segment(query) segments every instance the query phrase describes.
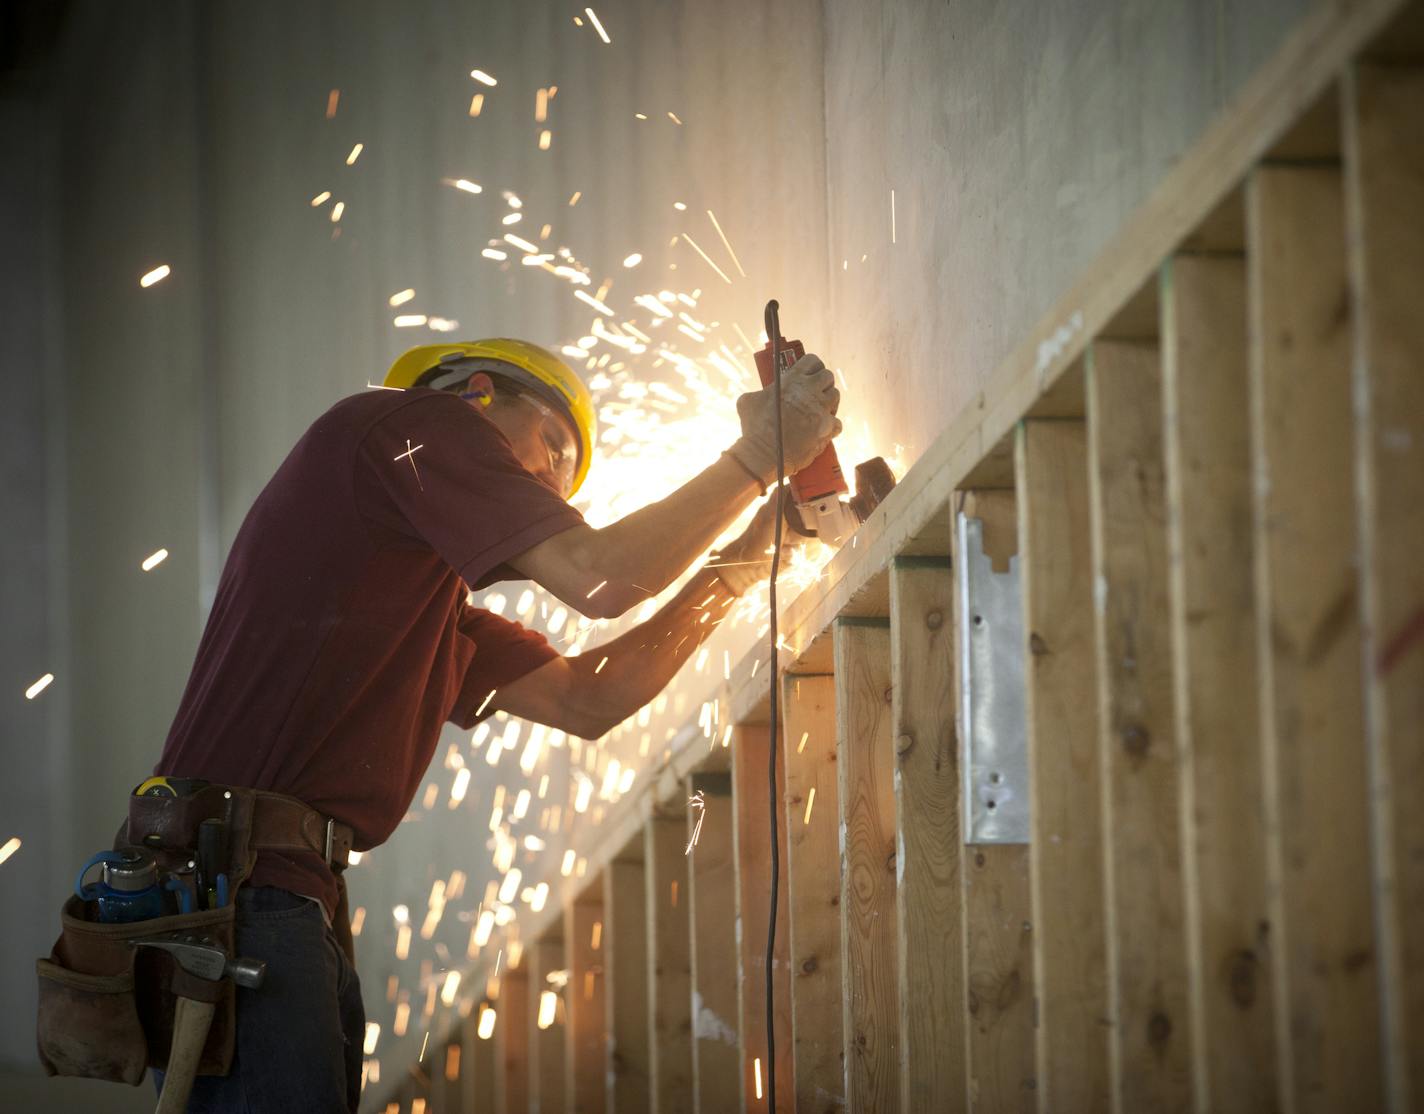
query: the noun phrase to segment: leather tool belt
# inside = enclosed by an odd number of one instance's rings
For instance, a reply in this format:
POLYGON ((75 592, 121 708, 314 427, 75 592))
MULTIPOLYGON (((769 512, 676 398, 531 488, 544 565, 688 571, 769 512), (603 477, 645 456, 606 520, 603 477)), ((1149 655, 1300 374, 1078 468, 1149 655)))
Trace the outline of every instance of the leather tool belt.
POLYGON ((37 960, 39 991, 37 1033, 40 1059, 47 1073, 139 1084, 148 1068, 166 1069, 173 1032, 175 995, 215 1002, 213 1021, 199 1061, 198 1074, 225 1075, 230 1071, 234 1048, 237 994, 230 979, 208 983, 185 973, 162 949, 138 946, 138 941, 181 934, 196 936, 234 956, 235 894, 252 872, 258 851, 317 853, 337 875, 339 902, 334 930, 349 959, 351 942, 343 873, 352 846, 352 830, 291 797, 262 790, 211 784, 181 796, 129 796, 128 817, 115 838, 115 849, 142 848, 166 871, 182 870, 193 858, 201 822, 212 819, 223 821, 228 895, 225 905, 126 923, 100 923, 94 903, 71 894, 61 910, 62 931, 49 957, 37 960))

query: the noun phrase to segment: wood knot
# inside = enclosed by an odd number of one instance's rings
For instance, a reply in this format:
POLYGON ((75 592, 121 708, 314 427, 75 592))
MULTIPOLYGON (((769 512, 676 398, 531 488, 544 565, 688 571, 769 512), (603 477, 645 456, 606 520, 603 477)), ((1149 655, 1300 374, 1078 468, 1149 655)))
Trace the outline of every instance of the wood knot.
POLYGON ((1141 757, 1147 753, 1150 743, 1150 735, 1146 728, 1139 724, 1130 724, 1122 729, 1121 734, 1122 743, 1127 753, 1135 757, 1141 757))
POLYGON ((888 705, 892 703, 893 695, 893 686, 887 686, 884 691, 883 698, 884 696, 884 702, 888 705))
POLYGON ((898 735, 896 742, 896 754, 902 757, 910 752, 914 748, 915 741, 912 735, 908 733, 898 735))
POLYGON ((886 868, 892 875, 895 873, 896 867, 897 855, 895 851, 891 851, 887 857, 886 862, 886 868))
POLYGON ((925 618, 926 627, 931 631, 937 631, 942 627, 944 619, 942 611, 938 608, 929 612, 925 618))
POLYGON ((1172 1025, 1168 1016, 1161 1012, 1156 1012, 1149 1019, 1147 1029, 1147 1038, 1150 1045, 1159 1049, 1165 1045, 1170 1037, 1172 1030, 1172 1025))
POLYGON ((1030 632, 1029 647, 1031 653, 1035 656, 1042 656, 1046 655, 1050 652, 1046 641, 1036 632, 1030 632))
POLYGON ((1235 1005, 1243 1009, 1249 1009, 1254 1005, 1256 998, 1257 972, 1257 960, 1254 952, 1246 949, 1235 951, 1228 960, 1227 973, 1229 996, 1235 1005))
POLYGON ((801 963, 801 970, 803 974, 809 975, 814 973, 818 970, 819 966, 818 962, 815 956, 810 956, 801 963))
POLYGON ((981 852, 976 852, 975 857, 975 865, 979 867, 983 867, 985 863, 985 855, 981 852))

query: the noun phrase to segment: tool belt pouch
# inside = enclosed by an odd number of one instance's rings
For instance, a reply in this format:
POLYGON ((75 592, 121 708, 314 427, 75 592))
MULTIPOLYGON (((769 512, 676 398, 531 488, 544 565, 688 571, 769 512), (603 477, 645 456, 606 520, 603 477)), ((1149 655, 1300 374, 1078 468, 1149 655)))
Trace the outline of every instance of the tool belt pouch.
MULTIPOLYGON (((234 956, 234 900, 219 908, 113 924, 98 922, 96 905, 71 894, 61 909, 62 932, 49 957, 36 960, 39 986, 37 1032, 40 1059, 47 1073, 140 1084, 147 1068, 167 1069, 177 996, 215 1002, 214 1017, 197 1069, 201 1075, 227 1075, 234 1050, 236 1019, 235 987, 229 978, 211 982, 185 973, 165 950, 138 946, 140 940, 191 935, 211 942, 234 956)), ((185 797, 131 797, 129 819, 116 838, 116 847, 141 846, 166 867, 182 867, 192 856, 199 822, 211 816, 227 822, 232 895, 250 872, 255 858, 250 847, 252 800, 243 790, 224 798, 224 787, 212 786, 185 797)))

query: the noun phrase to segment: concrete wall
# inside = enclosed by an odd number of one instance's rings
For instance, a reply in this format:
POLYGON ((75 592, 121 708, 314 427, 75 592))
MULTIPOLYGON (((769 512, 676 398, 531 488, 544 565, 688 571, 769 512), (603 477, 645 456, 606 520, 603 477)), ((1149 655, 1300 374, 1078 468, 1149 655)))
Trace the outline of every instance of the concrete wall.
MULTIPOLYGON (((1064 286, 1088 262, 1304 11, 1303 0, 1234 5, 1196 3, 796 0, 711 3, 614 0, 597 6, 613 44, 571 21, 577 7, 519 4, 171 3, 74 5, 62 50, 30 81, 5 85, 0 111, 0 371, 5 379, 0 726, 6 771, 0 840, 17 833, 26 843, 0 870, 5 956, 0 965, 2 1095, 32 1069, 30 956, 45 951, 72 866, 111 837, 126 792, 154 762, 184 680, 225 550, 255 495, 302 429, 332 401, 378 378, 397 351, 438 334, 393 328, 389 294, 414 286, 413 311, 460 320, 459 335, 516 334, 562 345, 587 333, 593 313, 549 274, 479 257, 516 192, 526 203, 517 233, 571 248, 620 314, 651 327, 631 296, 665 288, 702 292, 694 314, 751 367, 732 323, 755 340, 767 296, 781 299, 785 327, 843 371, 848 464, 872 450, 912 462, 1064 286), (554 83, 549 151, 538 150, 534 90, 554 83), (308 201, 325 189, 347 205, 339 227, 308 201), (689 233, 733 279, 725 283, 675 234, 689 233), (36 702, 23 701, 23 687, 47 669, 59 678, 36 702), (163 261, 173 276, 147 291, 136 277, 163 261), (715 211, 747 274, 741 277, 706 211, 715 211), (148 575, 137 564, 160 545, 173 555, 148 575), (486 187, 476 198, 441 183, 462 176, 486 187), (467 76, 477 66, 500 79, 486 90, 467 76), (470 119, 470 95, 484 90, 485 111, 470 119), (324 114, 330 89, 342 90, 335 118, 324 114)), ((442 799, 352 873, 354 900, 370 910, 359 953, 371 1019, 381 1022, 385 1083, 397 1077, 447 1011, 423 1020, 422 965, 460 961, 489 870, 486 820, 496 777, 513 793, 524 781, 508 756, 496 774, 451 730, 429 775, 442 799), (396 961, 391 907, 403 902, 419 922, 433 881, 459 867, 471 878, 432 939, 396 961), (443 806, 451 775, 437 763, 452 742, 473 762, 477 781, 462 810, 443 806), (384 991, 392 974, 414 1005, 410 1032, 396 1041, 384 991)), ((717 455, 731 412, 732 384, 712 371, 705 437, 683 434, 637 464, 638 497, 653 498, 717 455)), ((726 645, 737 658, 754 633, 754 622, 721 634, 705 676, 685 676, 659 718, 607 742, 606 753, 634 763, 645 731, 657 756, 670 730, 693 716, 726 645)), ((633 471, 594 467, 595 520, 633 471)), ((567 799, 567 749, 549 753, 550 801, 567 799)), ((552 872, 562 844, 524 864, 527 882, 552 872)), ((670 367, 643 358, 636 375, 680 385, 670 367)), ((685 356, 703 349, 665 327, 685 356)))

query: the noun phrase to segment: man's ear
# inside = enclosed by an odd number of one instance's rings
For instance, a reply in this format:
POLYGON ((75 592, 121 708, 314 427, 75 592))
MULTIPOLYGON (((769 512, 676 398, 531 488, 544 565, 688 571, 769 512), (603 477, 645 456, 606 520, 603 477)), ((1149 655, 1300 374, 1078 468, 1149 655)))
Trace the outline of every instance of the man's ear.
POLYGON ((493 402, 495 395, 494 382, 486 372, 475 372, 470 376, 461 395, 462 398, 487 408, 493 402))

